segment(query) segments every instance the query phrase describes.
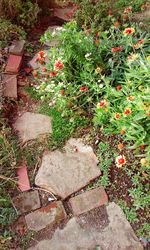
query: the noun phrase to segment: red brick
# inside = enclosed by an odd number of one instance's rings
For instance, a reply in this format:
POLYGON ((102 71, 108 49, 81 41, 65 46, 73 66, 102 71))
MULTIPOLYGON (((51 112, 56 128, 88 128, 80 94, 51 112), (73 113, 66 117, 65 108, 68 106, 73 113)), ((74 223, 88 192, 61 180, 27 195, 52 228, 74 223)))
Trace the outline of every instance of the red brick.
POLYGON ((87 191, 70 199, 69 202, 70 205, 72 209, 74 215, 79 215, 89 211, 95 208, 103 205, 107 203, 108 202, 108 198, 106 193, 103 187, 99 187, 92 190, 87 191))
POLYGON ((26 191, 30 190, 30 184, 27 171, 27 167, 26 166, 22 166, 24 167, 18 168, 17 172, 18 178, 18 185, 21 191, 26 191))
POLYGON ((17 79, 16 75, 13 75, 7 74, 5 75, 4 76, 3 80, 4 92, 4 96, 7 97, 13 98, 17 98, 17 79))
POLYGON ((22 60, 22 56, 13 55, 9 55, 9 56, 6 67, 5 71, 8 72, 13 73, 17 73, 19 72, 22 60))
POLYGON ((61 201, 55 201, 57 202, 52 202, 51 204, 45 207, 43 207, 25 216, 26 223, 29 230, 38 231, 39 231, 47 227, 48 226, 52 226, 56 223, 57 223, 66 218, 67 215, 66 214, 65 210, 61 201))

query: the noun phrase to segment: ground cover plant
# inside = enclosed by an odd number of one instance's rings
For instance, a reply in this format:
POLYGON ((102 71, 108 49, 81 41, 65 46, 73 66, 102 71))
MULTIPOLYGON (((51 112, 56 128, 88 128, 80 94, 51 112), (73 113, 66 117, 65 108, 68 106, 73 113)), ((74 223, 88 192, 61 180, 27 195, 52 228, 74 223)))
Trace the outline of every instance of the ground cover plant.
MULTIPOLYGON (((149 176, 150 156, 149 126, 150 124, 150 107, 149 92, 150 80, 149 76, 150 68, 150 38, 149 34, 140 28, 138 24, 132 23, 130 17, 132 13, 126 5, 121 5, 125 12, 128 11, 129 20, 125 22, 117 20, 112 14, 108 12, 109 28, 101 29, 96 25, 90 24, 80 25, 75 21, 71 22, 51 33, 45 33, 41 40, 42 42, 55 40, 59 41, 59 47, 46 51, 39 52, 37 60, 40 66, 40 70, 32 72, 36 82, 34 87, 43 102, 49 102, 49 106, 58 109, 61 113, 62 117, 73 117, 77 112, 90 115, 93 119, 96 131, 102 135, 108 143, 101 142, 98 146, 97 151, 101 160, 106 159, 101 162, 100 167, 103 175, 98 181, 96 185, 101 185, 105 186, 112 199, 117 201, 123 209, 128 219, 139 234, 148 237, 149 225, 146 220, 149 216, 148 205, 150 201, 148 180, 149 176), (116 137, 113 151, 111 151, 112 142, 111 137, 116 137), (119 194, 119 186, 123 185, 123 192, 119 194), (124 184, 120 182, 126 180, 124 184)), ((134 10, 137 11, 142 4, 139 2, 133 5, 134 10)))

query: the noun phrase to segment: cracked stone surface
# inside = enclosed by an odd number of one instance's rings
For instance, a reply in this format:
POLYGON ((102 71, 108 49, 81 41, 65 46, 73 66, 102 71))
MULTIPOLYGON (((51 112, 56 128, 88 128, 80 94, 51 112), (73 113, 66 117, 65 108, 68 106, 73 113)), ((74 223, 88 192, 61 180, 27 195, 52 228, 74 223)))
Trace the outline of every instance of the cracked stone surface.
POLYGON ((70 195, 76 192, 85 186, 91 181, 101 175, 101 173, 97 165, 98 164, 98 160, 91 147, 89 146, 85 146, 80 140, 72 139, 67 142, 65 149, 64 147, 65 152, 61 152, 57 150, 50 152, 45 152, 42 159, 42 162, 35 179, 35 184, 39 186, 48 190, 56 195, 57 195, 64 199, 70 195))
POLYGON ((38 138, 40 135, 52 133, 52 131, 51 118, 45 115, 28 112, 25 112, 24 114, 17 118, 16 122, 13 124, 13 128, 17 131, 20 139, 22 143, 38 138))
MULTIPOLYGON (((78 218, 73 218, 69 220, 69 221, 63 229, 57 229, 53 235, 52 239, 48 240, 44 240, 40 241, 37 245, 28 249, 29 250, 80 250, 94 250, 99 247, 99 249, 104 250, 142 250, 143 248, 141 244, 138 240, 134 233, 134 232, 122 211, 121 208, 114 203, 110 203, 106 208, 105 215, 106 219, 105 224, 103 220, 103 225, 101 228, 101 214, 96 214, 98 215, 95 221, 92 212, 85 215, 87 216, 82 216, 78 218), (95 227, 95 223, 97 224, 95 227), (98 221, 99 217, 99 223, 98 221)), ((101 213, 101 211, 97 212, 101 213)))

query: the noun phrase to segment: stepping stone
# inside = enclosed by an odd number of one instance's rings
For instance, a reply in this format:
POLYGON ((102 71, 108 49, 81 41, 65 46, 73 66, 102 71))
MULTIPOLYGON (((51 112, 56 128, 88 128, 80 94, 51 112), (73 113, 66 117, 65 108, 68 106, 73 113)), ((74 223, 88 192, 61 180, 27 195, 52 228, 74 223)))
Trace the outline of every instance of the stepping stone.
POLYGON ((55 37, 50 41, 46 40, 44 43, 46 46, 51 47, 58 47, 60 43, 60 42, 57 37, 61 32, 63 28, 62 26, 50 26, 46 31, 45 33, 47 33, 47 32, 51 34, 51 35, 55 37))
POLYGON ((87 191, 70 199, 69 201, 69 205, 70 203, 74 215, 79 215, 89 211, 95 208, 103 205, 107 203, 108 202, 108 198, 106 193, 103 187, 99 187, 92 190, 87 191))
POLYGON ((12 98, 18 99, 17 98, 17 79, 16 75, 5 74, 3 79, 4 93, 3 93, 5 97, 12 98))
POLYGON ((19 137, 22 143, 24 143, 31 140, 36 139, 41 135, 46 134, 52 133, 52 131, 51 118, 45 115, 28 112, 25 112, 22 116, 18 117, 16 121, 13 125, 13 127, 17 132, 18 130, 19 137))
POLYGON ((110 203, 104 210, 105 214, 102 215, 106 217, 106 223, 103 222, 102 228, 101 226, 101 220, 103 220, 101 213, 99 213, 103 211, 95 210, 95 214, 98 213, 95 220, 92 213, 87 213, 86 217, 73 218, 69 220, 69 221, 63 229, 57 229, 51 239, 44 240, 40 241, 37 245, 28 249, 29 250, 75 250, 79 249, 84 250, 93 250, 97 249, 106 250, 144 250, 141 244, 138 240, 134 233, 134 232, 122 211, 121 208, 114 203, 110 203))
POLYGON ((58 202, 54 202, 49 205, 45 207, 43 207, 25 216, 26 223, 29 230, 38 231, 39 231, 47 227, 48 226, 52 226, 56 223, 57 223, 66 218, 66 216, 67 216, 62 203, 61 201, 56 201, 58 202))
POLYGON ((30 184, 28 175, 27 170, 27 166, 23 166, 23 167, 18 168, 17 172, 18 178, 18 185, 20 190, 22 191, 26 191, 30 190, 31 186, 30 188, 30 184))
POLYGON ((28 212, 30 212, 36 209, 40 208, 40 201, 39 194, 37 190, 33 190, 35 191, 28 192, 24 192, 18 195, 17 197, 13 198, 13 201, 14 205, 18 212, 18 214, 22 214, 28 212))
MULTIPOLYGON (((91 181, 100 176, 101 173, 97 165, 98 164, 98 160, 91 147, 87 146, 86 145, 84 150, 83 143, 81 151, 74 148, 78 151, 72 151, 72 149, 63 153, 57 150, 51 152, 47 152, 43 155, 42 162, 35 179, 35 184, 39 186, 48 190, 56 195, 57 195, 64 199, 73 193, 74 193, 86 186, 91 181)), ((68 148, 68 143, 65 148, 68 148)), ((76 142, 76 140, 73 141, 76 142)))
POLYGON ((13 42, 14 43, 10 46, 9 50, 10 54, 22 56, 20 55, 23 55, 24 48, 25 42, 24 40, 19 40, 21 41, 17 41, 13 42))
POLYGON ((5 70, 5 72, 12 73, 17 73, 19 72, 22 60, 22 56, 14 55, 9 55, 9 56, 5 70))

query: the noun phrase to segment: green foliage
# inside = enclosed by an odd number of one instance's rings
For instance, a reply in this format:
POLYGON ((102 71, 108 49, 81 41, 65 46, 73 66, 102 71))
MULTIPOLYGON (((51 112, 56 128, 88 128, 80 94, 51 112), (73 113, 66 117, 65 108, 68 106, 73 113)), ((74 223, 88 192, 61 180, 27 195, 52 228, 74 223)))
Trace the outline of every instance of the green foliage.
POLYGON ((119 10, 122 10, 126 7, 132 7, 134 12, 139 11, 141 10, 141 6, 145 4, 147 1, 148 0, 131 0, 133 1, 129 0, 117 0, 114 7, 119 10))
POLYGON ((126 216, 127 220, 131 223, 138 222, 137 213, 136 215, 136 210, 133 208, 128 207, 125 201, 121 200, 120 201, 119 199, 118 204, 122 209, 126 216))
POLYGON ((110 172, 110 168, 112 164, 112 157, 114 154, 113 150, 110 148, 109 144, 102 142, 100 142, 98 147, 99 147, 97 152, 100 163, 99 164, 100 169, 102 172, 102 176, 101 176, 99 181, 97 182, 101 185, 105 187, 109 186, 110 185, 110 181, 109 179, 110 175, 109 170, 110 172))
POLYGON ((142 224, 141 227, 137 232, 140 237, 146 237, 144 238, 149 239, 150 237, 150 224, 145 222, 145 223, 142 224))
POLYGON ((2 47, 6 45, 8 41, 10 41, 16 39, 25 39, 26 35, 25 31, 19 26, 16 25, 11 23, 9 20, 1 19, 0 17, 0 47, 2 47))

